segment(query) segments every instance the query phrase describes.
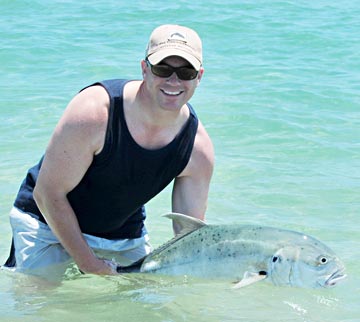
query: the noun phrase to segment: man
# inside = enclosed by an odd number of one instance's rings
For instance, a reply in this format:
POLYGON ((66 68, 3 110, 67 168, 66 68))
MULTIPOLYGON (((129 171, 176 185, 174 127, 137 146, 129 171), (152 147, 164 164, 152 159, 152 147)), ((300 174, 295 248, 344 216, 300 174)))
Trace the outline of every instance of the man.
POLYGON ((85 88, 71 100, 55 129, 44 156, 36 166, 30 169, 20 189, 10 216, 13 233, 13 240, 11 254, 5 265, 21 272, 39 276, 62 275, 70 262, 74 261, 82 272, 101 275, 116 274, 116 264, 127 265, 147 255, 151 250, 144 224, 145 216, 144 204, 166 187, 174 179, 172 198, 172 211, 204 219, 207 204, 209 185, 213 170, 214 156, 211 140, 188 102, 203 76, 201 40, 195 31, 179 25, 163 25, 153 30, 147 47, 145 60, 141 61, 143 81, 108 80, 85 88))

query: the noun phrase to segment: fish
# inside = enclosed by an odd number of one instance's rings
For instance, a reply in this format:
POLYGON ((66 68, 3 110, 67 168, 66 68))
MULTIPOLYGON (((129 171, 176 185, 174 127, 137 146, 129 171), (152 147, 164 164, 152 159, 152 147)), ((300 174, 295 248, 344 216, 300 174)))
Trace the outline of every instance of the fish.
POLYGON ((312 237, 302 233, 290 230, 259 225, 243 225, 239 224, 223 225, 210 225, 201 220, 180 213, 168 213, 163 216, 172 220, 179 228, 178 234, 173 238, 137 262, 129 266, 117 266, 117 272, 121 274, 134 272, 143 273, 151 273, 176 276, 181 275, 215 279, 224 279, 234 283, 233 288, 238 289, 262 281, 266 281, 278 286, 285 286, 311 288, 333 287, 346 278, 345 266, 332 250, 323 243, 312 237))

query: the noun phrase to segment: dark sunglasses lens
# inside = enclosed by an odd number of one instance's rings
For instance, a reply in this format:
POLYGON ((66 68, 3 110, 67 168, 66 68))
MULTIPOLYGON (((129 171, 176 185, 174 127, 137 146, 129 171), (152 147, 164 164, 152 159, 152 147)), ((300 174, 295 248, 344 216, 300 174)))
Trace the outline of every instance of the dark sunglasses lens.
POLYGON ((153 73, 153 74, 159 77, 169 77, 172 75, 173 71, 173 70, 170 66, 162 65, 153 65, 152 64, 151 69, 153 73))
POLYGON ((176 72, 178 77, 183 80, 191 80, 197 77, 198 71, 197 72, 194 68, 190 68, 184 67, 182 68, 178 68, 176 72))

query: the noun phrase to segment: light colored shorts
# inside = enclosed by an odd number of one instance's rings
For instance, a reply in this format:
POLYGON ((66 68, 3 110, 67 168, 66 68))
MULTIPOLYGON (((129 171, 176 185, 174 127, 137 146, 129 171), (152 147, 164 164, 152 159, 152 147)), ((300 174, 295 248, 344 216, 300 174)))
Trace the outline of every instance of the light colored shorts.
MULTIPOLYGON (((14 207, 10 213, 10 222, 13 233, 13 239, 15 250, 16 266, 13 270, 19 272, 34 275, 53 280, 57 280, 63 276, 65 272, 73 263, 72 259, 52 232, 49 226, 39 221, 30 215, 14 207)), ((111 240, 86 234, 83 235, 88 244, 99 258, 113 259, 122 266, 126 266, 140 259, 150 253, 152 249, 147 234, 140 238, 111 240)))

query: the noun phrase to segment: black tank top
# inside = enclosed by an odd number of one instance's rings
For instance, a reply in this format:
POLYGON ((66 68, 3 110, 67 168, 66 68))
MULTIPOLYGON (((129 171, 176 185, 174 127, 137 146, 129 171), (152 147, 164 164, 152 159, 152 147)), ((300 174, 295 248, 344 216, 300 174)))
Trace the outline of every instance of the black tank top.
MULTIPOLYGON (((110 239, 131 238, 138 238, 145 233, 144 223, 145 217, 144 205, 167 186, 171 181, 183 171, 190 158, 198 126, 198 119, 192 107, 188 104, 190 115, 187 121, 174 140, 164 147, 154 150, 144 149, 135 142, 129 131, 124 117, 123 100, 123 89, 127 81, 123 80, 108 80, 92 85, 101 85, 107 90, 110 100, 109 118, 103 150, 95 156, 91 165, 80 182, 67 196, 70 203, 77 217, 82 232, 96 236, 110 239)), ((37 165, 29 170, 27 175, 22 184, 14 204, 18 208, 33 215, 43 222, 45 221, 34 201, 32 193, 42 162, 42 158, 37 165)))

